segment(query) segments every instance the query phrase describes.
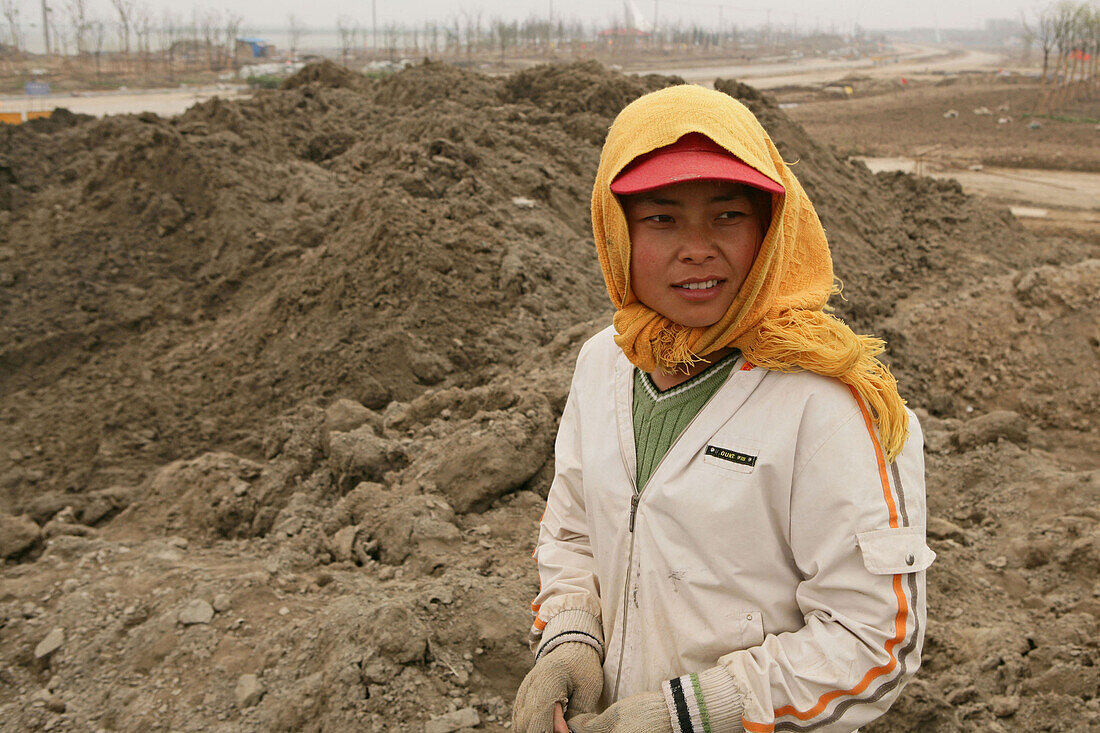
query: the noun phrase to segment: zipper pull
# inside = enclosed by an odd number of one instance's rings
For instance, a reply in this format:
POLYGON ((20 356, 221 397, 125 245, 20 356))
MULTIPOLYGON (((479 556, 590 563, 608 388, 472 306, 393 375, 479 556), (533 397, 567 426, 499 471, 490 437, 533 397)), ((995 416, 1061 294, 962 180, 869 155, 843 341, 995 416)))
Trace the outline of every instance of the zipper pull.
POLYGON ((635 517, 640 498, 640 493, 633 493, 631 500, 631 504, 629 520, 629 531, 633 533, 635 526, 635 517))

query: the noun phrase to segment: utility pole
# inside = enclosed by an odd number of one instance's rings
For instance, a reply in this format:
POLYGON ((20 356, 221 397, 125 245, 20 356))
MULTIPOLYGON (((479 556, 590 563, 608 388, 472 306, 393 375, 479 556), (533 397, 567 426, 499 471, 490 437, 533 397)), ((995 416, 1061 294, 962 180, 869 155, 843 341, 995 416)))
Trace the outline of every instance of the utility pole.
POLYGON ((51 50, 49 30, 49 22, 48 17, 49 9, 46 0, 42 0, 42 8, 43 28, 45 44, 46 55, 51 56, 51 50))

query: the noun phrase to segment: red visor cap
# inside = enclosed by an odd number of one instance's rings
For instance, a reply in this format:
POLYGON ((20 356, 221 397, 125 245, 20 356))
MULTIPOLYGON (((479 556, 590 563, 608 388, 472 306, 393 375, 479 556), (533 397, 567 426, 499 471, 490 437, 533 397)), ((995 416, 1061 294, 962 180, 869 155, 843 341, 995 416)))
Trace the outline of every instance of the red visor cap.
POLYGON ((742 161, 702 133, 689 133, 670 145, 654 150, 635 159, 615 178, 610 187, 613 193, 621 195, 635 194, 678 183, 696 180, 715 180, 741 183, 775 194, 785 193, 785 188, 742 161))

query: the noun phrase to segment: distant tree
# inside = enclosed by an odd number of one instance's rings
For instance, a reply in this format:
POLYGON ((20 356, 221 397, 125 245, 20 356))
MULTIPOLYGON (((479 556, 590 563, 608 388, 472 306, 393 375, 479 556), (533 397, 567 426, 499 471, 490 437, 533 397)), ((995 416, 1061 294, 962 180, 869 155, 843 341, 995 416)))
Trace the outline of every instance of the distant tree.
POLYGON ((151 12, 148 6, 144 4, 135 4, 133 14, 133 27, 137 42, 137 48, 142 68, 147 72, 149 68, 151 51, 151 38, 153 31, 153 24, 151 12))
POLYGON ((1025 38, 1032 44, 1037 46, 1042 54, 1043 61, 1041 81, 1045 83, 1048 73, 1050 54, 1054 47, 1055 41, 1054 15, 1050 6, 1036 11, 1033 19, 1029 22, 1026 17, 1021 19, 1025 29, 1025 38))
POLYGON ((97 18, 90 21, 90 35, 94 51, 95 67, 95 71, 97 78, 101 73, 101 63, 102 51, 107 31, 107 23, 101 19, 97 18))
POLYGON ((519 36, 519 29, 517 20, 509 22, 501 19, 494 19, 490 25, 490 29, 496 44, 500 50, 500 64, 504 66, 507 47, 508 48, 515 45, 519 36))
POLYGON ((206 67, 212 71, 220 68, 220 55, 217 42, 221 25, 220 12, 208 10, 197 17, 198 27, 204 45, 207 61, 206 67))
POLYGON ((351 48, 354 46, 356 33, 354 20, 347 15, 340 15, 337 19, 337 34, 341 52, 342 64, 346 66, 348 63, 348 58, 351 48))
POLYGON ((471 55, 480 42, 481 30, 482 11, 479 8, 477 11, 471 12, 463 10, 462 13, 464 24, 464 31, 466 52, 467 56, 471 55))
POLYGON ((384 44, 387 50, 390 62, 394 64, 397 60, 397 47, 400 34, 400 28, 394 23, 387 23, 383 30, 384 40, 384 44))
POLYGON ((288 15, 288 31, 291 60, 296 62, 298 48, 301 38, 306 28, 301 20, 293 13, 288 15))
POLYGON ((87 53, 87 36, 89 31, 88 0, 66 0, 65 7, 74 44, 78 55, 82 56, 87 53))
POLYGON ((157 32, 161 49, 162 62, 170 81, 174 78, 175 56, 175 44, 181 30, 181 20, 169 10, 165 10, 157 27, 157 32))
POLYGON ((119 17, 118 34, 119 32, 119 46, 128 61, 131 52, 130 41, 131 27, 135 0, 111 0, 111 5, 115 10, 119 17))
POLYGON ((23 46, 21 23, 19 17, 20 11, 18 0, 0 0, 0 11, 8 25, 9 35, 13 50, 17 56, 23 46))
POLYGON ((226 65, 235 71, 238 67, 236 52, 236 45, 240 30, 241 25, 243 18, 239 15, 231 12, 227 12, 222 21, 223 45, 226 57, 226 65))

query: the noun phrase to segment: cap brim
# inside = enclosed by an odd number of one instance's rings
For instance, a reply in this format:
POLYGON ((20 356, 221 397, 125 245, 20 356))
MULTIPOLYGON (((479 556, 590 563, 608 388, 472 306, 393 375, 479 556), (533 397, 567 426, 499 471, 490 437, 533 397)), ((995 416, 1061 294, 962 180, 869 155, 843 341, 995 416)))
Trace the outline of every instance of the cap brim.
POLYGON ((711 180, 735 182, 750 186, 775 194, 785 192, 785 188, 750 166, 727 153, 719 153, 703 150, 685 150, 673 152, 668 152, 636 162, 613 181, 610 187, 613 193, 621 195, 636 194, 679 183, 698 180, 711 180))

